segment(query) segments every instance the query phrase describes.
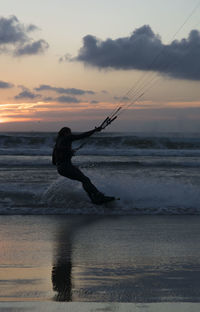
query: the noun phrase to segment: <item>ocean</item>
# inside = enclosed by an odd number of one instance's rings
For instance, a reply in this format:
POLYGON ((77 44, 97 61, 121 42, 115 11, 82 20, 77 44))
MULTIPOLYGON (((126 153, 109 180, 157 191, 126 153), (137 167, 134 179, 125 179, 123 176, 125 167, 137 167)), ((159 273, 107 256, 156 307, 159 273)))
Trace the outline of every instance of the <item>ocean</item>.
MULTIPOLYGON (((79 167, 91 180, 99 190, 108 195, 120 197, 120 200, 103 206, 97 206, 92 204, 83 190, 80 183, 59 176, 51 161, 51 155, 57 133, 38 132, 22 133, 0 133, 0 215, 38 215, 61 214, 86 215, 91 214, 112 215, 200 215, 200 133, 185 134, 171 133, 113 133, 103 132, 90 137, 83 148, 78 151, 72 162, 79 167)), ((75 143, 74 148, 78 147, 83 141, 75 143)))
MULTIPOLYGON (((87 141, 83 148, 78 151, 73 161, 92 181, 101 192, 121 198, 113 202, 99 206, 91 203, 79 182, 59 176, 55 167, 51 162, 51 155, 57 133, 0 133, 0 289, 0 311, 28 310, 35 311, 55 311, 54 301, 62 303, 56 306, 56 310, 95 311, 199 311, 200 293, 199 283, 200 275, 200 252, 199 248, 200 232, 199 224, 200 220, 200 135, 134 133, 98 133, 87 141), (62 302, 70 304, 63 306, 62 302)), ((78 147, 81 142, 77 142, 74 148, 78 147)))

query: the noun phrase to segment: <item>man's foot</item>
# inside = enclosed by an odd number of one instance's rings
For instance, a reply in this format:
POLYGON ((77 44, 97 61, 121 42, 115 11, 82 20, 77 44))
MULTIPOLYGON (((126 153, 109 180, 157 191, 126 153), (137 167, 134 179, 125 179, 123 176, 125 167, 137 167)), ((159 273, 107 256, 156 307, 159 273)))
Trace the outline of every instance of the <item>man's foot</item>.
POLYGON ((103 203, 109 202, 115 200, 116 198, 112 196, 104 196, 102 199, 103 203))
POLYGON ((92 203, 96 204, 100 204, 102 200, 103 197, 104 199, 104 194, 99 192, 95 193, 93 193, 89 195, 92 202, 92 203))
POLYGON ((92 196, 90 196, 92 203, 96 204, 97 205, 101 205, 101 204, 115 200, 115 197, 107 196, 105 196, 105 195, 101 193, 96 193, 98 194, 92 194, 92 196))

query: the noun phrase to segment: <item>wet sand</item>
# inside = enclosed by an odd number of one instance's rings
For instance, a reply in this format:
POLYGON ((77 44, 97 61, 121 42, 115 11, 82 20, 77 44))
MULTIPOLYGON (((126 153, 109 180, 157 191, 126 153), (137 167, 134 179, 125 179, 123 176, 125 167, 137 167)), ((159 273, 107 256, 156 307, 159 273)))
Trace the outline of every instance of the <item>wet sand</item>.
POLYGON ((0 216, 0 223, 0 302, 0 311, 21 311, 23 306, 26 311, 30 309, 40 311, 53 311, 56 303, 57 310, 65 308, 65 311, 75 311, 82 302, 81 311, 173 311, 177 311, 199 311, 200 293, 200 216, 124 216, 116 217, 82 216, 0 216), (63 306, 63 302, 68 302, 67 308, 63 306))
POLYGON ((199 304, 195 303, 159 303, 145 304, 123 303, 62 303, 64 302, 56 303, 42 302, 32 303, 34 302, 29 303, 25 302, 22 303, 16 302, 12 303, 0 303, 0 312, 20 312, 24 311, 29 312, 63 312, 63 311, 70 312, 75 312, 79 311, 84 312, 129 312, 153 312, 157 311, 162 312, 199 312, 199 304))

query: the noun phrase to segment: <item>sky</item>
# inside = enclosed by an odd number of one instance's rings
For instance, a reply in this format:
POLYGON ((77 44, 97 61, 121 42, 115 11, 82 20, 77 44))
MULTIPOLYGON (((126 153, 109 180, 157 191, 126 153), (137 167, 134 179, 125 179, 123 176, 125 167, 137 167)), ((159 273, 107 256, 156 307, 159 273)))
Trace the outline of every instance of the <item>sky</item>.
POLYGON ((107 131, 200 132, 200 0, 100 0, 33 0, 1 0, 0 9, 0 131, 57 131, 64 126, 69 126, 75 131, 85 131, 99 125, 118 106, 126 107, 107 131))

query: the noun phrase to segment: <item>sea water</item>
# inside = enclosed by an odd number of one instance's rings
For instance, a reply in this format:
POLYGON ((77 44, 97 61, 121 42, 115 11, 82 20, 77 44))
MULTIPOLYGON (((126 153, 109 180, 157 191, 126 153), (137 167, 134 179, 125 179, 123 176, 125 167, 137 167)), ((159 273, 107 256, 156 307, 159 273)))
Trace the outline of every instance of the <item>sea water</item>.
MULTIPOLYGON (((200 200, 200 134, 182 134, 108 133, 104 132, 89 138, 86 145, 73 157, 73 162, 89 177, 99 190, 109 195, 120 197, 119 201, 100 206, 93 205, 79 183, 60 176, 51 162, 51 153, 55 143, 56 133, 0 133, 0 212, 1 216, 0 239, 0 266, 1 286, 0 301, 5 301, 5 305, 0 304, 0 309, 11 311, 22 308, 15 301, 24 301, 52 303, 52 301, 99 302, 124 302, 123 310, 127 307, 127 303, 149 303, 162 302, 162 306, 150 306, 142 305, 141 311, 165 311, 166 302, 173 304, 166 307, 166 311, 190 310, 189 302, 199 302, 200 255, 199 246, 200 232, 199 228, 200 200), (178 306, 173 306, 174 302, 182 303, 178 306)), ((38 306, 34 309, 45 311, 45 307, 38 306)), ((107 305, 102 309, 115 311, 107 305)), ((92 306, 91 311, 98 310, 102 308, 92 306)), ((136 307, 131 306, 130 311, 135 311, 136 307)), ((74 149, 81 143, 77 141, 74 149)), ((117 306, 116 311, 123 309, 117 306)), ((28 307, 22 305, 23 310, 28 307)))
MULTIPOLYGON (((99 133, 87 139, 84 147, 78 151, 72 162, 79 167, 91 180, 99 190, 108 195, 119 197, 121 201, 116 201, 105 206, 97 206, 92 204, 79 183, 59 176, 51 161, 52 150, 55 143, 56 133, 42 133, 32 132, 30 133, 0 133, 0 214, 85 214, 138 215, 167 214, 171 215, 180 214, 200 214, 200 134, 196 133, 187 134, 167 133, 154 134, 146 133, 99 133)), ((74 143, 74 149, 83 141, 74 143)))

